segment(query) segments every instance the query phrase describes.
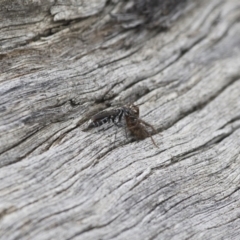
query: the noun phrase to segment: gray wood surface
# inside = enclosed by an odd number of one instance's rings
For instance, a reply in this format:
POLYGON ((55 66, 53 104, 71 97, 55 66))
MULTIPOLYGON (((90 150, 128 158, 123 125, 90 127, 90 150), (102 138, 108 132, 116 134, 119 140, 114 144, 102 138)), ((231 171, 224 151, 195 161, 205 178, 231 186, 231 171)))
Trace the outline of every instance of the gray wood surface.
POLYGON ((0 239, 103 239, 239 239, 240 233, 240 23, 240 0, 212 0, 190 1, 156 20, 149 20, 140 14, 126 14, 131 7, 131 1, 81 0, 67 1, 0 1, 0 60, 0 239), (114 105, 133 102, 139 105, 141 118, 154 125, 158 132, 153 136, 159 148, 153 145, 150 138, 140 141, 133 141, 125 136, 124 130, 111 127, 101 130, 82 131, 89 117, 95 113, 114 105))

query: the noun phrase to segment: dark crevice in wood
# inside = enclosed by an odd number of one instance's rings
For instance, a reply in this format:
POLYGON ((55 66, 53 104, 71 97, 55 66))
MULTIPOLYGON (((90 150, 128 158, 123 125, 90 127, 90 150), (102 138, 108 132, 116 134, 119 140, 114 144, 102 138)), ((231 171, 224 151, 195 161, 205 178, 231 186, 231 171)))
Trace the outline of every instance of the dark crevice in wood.
POLYGON ((238 116, 237 116, 233 118, 222 126, 223 127, 219 128, 220 130, 225 128, 226 127, 230 125, 231 127, 232 123, 236 122, 240 120, 240 115, 238 116))
POLYGON ((207 143, 207 146, 215 145, 220 143, 225 139, 235 132, 236 130, 240 128, 240 127, 238 128, 236 128, 231 131, 231 132, 224 134, 221 135, 214 138, 210 141, 207 143))
POLYGON ((239 80, 240 76, 240 75, 235 75, 237 76, 232 76, 230 81, 224 86, 219 90, 212 95, 205 99, 203 100, 205 101, 195 103, 190 109, 186 109, 186 110, 182 112, 176 120, 161 128, 157 128, 157 131, 160 132, 164 130, 166 130, 170 128, 186 117, 196 111, 200 111, 213 101, 222 93, 228 88, 232 85, 237 81, 239 80))
POLYGON ((109 149, 108 149, 104 152, 98 155, 96 158, 97 164, 100 160, 101 159, 106 156, 110 153, 116 149, 117 149, 123 146, 123 144, 127 144, 125 142, 125 140, 122 145, 121 143, 120 145, 116 146, 114 142, 113 145, 113 147, 109 147, 109 149))
POLYGON ((119 218, 120 214, 117 214, 119 215, 115 215, 112 219, 109 220, 105 223, 101 224, 89 225, 82 230, 76 233, 72 236, 66 239, 67 240, 71 240, 79 236, 92 230, 100 229, 109 225, 113 222, 118 218, 119 218))
MULTIPOLYGON (((116 171, 114 171, 107 177, 110 177, 119 172, 127 168, 131 165, 133 165, 133 164, 142 160, 144 159, 142 158, 137 158, 139 159, 135 160, 132 161, 128 164, 120 168, 116 171)), ((168 150, 169 149, 163 149, 165 150, 158 151, 152 154, 147 157, 143 158, 145 159, 148 159, 161 154, 162 153, 168 150)), ((145 140, 149 140, 148 138, 145 140)))
POLYGON ((167 26, 166 19, 168 19, 174 11, 178 10, 180 12, 179 6, 184 7, 187 1, 185 0, 155 0, 151 1, 141 0, 133 0, 134 3, 132 7, 125 10, 115 15, 114 16, 120 24, 121 22, 124 28, 134 28, 138 27, 143 26, 150 28, 159 28, 164 30, 167 26))
POLYGON ((183 160, 188 159, 188 158, 198 154, 199 152, 203 153, 201 152, 208 150, 214 146, 214 145, 218 144, 228 137, 232 134, 233 134, 236 129, 235 130, 230 132, 231 133, 225 134, 223 135, 212 139, 208 142, 202 145, 197 148, 193 149, 192 150, 176 156, 172 157, 171 164, 169 165, 171 165, 183 160))
MULTIPOLYGON (((240 221, 240 216, 238 213, 238 216, 233 218, 232 219, 221 224, 217 224, 217 225, 212 227, 208 227, 207 230, 217 229, 223 226, 227 225, 236 221, 240 221)), ((235 231, 237 229, 234 229, 234 233, 235 231)), ((237 234, 237 237, 240 235, 238 234, 237 234)), ((237 238, 233 238, 233 239, 237 239, 237 238)))
POLYGON ((48 29, 44 29, 44 31, 40 33, 39 33, 35 36, 32 38, 27 40, 25 44, 21 45, 22 46, 28 45, 29 43, 36 42, 40 40, 42 39, 40 38, 46 38, 52 36, 65 29, 68 28, 72 21, 64 21, 61 23, 62 24, 48 29), (56 29, 59 28, 58 30, 56 29))
MULTIPOLYGON (((131 208, 144 201, 151 197, 152 197, 158 193, 162 190, 164 189, 171 188, 174 184, 175 186, 175 183, 171 181, 172 182, 168 182, 170 183, 165 184, 159 188, 158 188, 154 191, 148 194, 145 194, 144 197, 136 201, 133 205, 129 206, 131 208)), ((165 202, 166 202, 173 197, 177 195, 175 194, 172 195, 166 199, 165 199, 158 203, 158 205, 160 205, 165 202)), ((127 204, 127 201, 131 200, 132 196, 131 194, 130 196, 121 201, 122 204, 127 204)), ((153 175, 153 172, 152 173, 153 175)))
MULTIPOLYGON (((34 130, 30 133, 24 138, 19 142, 13 145, 9 148, 6 149, 0 153, 0 156, 8 151, 9 151, 14 148, 18 146, 25 141, 30 138, 34 135, 40 130, 44 128, 46 126, 42 126, 39 128, 38 126, 38 128, 34 130)), ((1 165, 0 163, 0 168, 5 167, 9 165, 13 164, 19 161, 18 157, 17 159, 11 161, 5 162, 7 163, 1 163, 0 161, 1 165)))
MULTIPOLYGON (((31 149, 31 151, 30 151, 23 156, 24 157, 19 158, 19 161, 23 159, 28 157, 29 156, 37 149, 47 142, 61 131, 65 128, 67 127, 64 127, 62 128, 57 131, 52 135, 48 137, 48 138, 43 141, 45 142, 43 142, 39 145, 38 145, 31 149)), ((49 150, 52 145, 55 141, 54 140, 52 144, 51 144, 47 147, 46 147, 44 151, 45 151, 49 150)), ((61 136, 65 134, 64 133, 62 134, 61 135, 61 136)))
MULTIPOLYGON (((212 148, 217 144, 218 144, 235 132, 235 131, 240 128, 237 128, 232 131, 228 133, 210 140, 210 141, 198 147, 185 152, 175 156, 171 156, 170 161, 172 162, 165 164, 160 165, 162 166, 154 167, 152 168, 153 170, 158 169, 166 168, 181 161, 189 159, 189 157, 192 157, 199 154, 200 153, 202 153, 212 148)), ((173 147, 175 147, 174 145, 173 147)), ((169 150, 168 148, 167 150, 169 150)), ((151 155, 150 157, 152 157, 151 155)), ((147 158, 149 158, 148 156, 147 158)))
MULTIPOLYGON (((197 44, 202 41, 207 37, 205 36, 204 36, 200 38, 194 44, 187 48, 181 49, 180 50, 178 57, 171 62, 163 68, 157 71, 153 71, 155 72, 152 74, 148 74, 148 75, 141 78, 137 78, 135 81, 128 85, 123 89, 123 91, 127 90, 131 88, 136 84, 138 84, 142 81, 147 80, 145 79, 151 78, 159 74, 165 70, 170 67, 178 61, 188 52, 197 44)), ((138 100, 140 99, 135 99, 138 100)), ((142 95, 141 97, 143 97, 142 95)))

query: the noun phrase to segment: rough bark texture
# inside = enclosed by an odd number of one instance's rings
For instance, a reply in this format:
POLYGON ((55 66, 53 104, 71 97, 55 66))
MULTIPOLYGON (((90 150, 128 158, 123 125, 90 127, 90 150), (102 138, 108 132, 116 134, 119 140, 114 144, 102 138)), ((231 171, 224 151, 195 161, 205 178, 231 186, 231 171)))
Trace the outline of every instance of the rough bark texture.
POLYGON ((240 0, 171 1, 172 5, 162 1, 109 1, 105 0, 47 1, 6 1, 0 2, 0 42, 1 46, 0 105, 0 239, 176 239, 239 239, 240 231, 240 40, 240 0), (82 131, 86 121, 93 114, 114 105, 134 102, 140 105, 141 118, 154 125, 158 132, 153 136, 159 148, 153 145, 150 138, 140 141, 133 141, 125 136, 124 130, 113 127, 100 131, 82 131))

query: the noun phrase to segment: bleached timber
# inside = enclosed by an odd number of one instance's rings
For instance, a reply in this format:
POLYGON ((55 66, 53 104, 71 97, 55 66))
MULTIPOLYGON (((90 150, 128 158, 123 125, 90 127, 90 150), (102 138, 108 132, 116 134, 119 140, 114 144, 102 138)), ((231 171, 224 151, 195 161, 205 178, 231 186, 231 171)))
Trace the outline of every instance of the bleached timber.
POLYGON ((56 1, 34 1, 19 5, 13 5, 12 1, 2 1, 0 11, 3 19, 0 23, 1 64, 0 87, 0 239, 94 239, 239 239, 240 231, 240 23, 240 2, 236 0, 204 0, 188 3, 184 13, 165 31, 143 28, 139 30, 110 24, 113 17, 126 2, 101 0, 79 1, 60 3, 56 1), (154 137, 159 149, 152 144, 150 138, 132 142, 119 128, 115 140, 116 128, 110 128, 104 131, 81 131, 89 116, 108 107, 107 102, 114 104, 134 102, 140 105, 140 117, 154 125, 158 132, 154 137))

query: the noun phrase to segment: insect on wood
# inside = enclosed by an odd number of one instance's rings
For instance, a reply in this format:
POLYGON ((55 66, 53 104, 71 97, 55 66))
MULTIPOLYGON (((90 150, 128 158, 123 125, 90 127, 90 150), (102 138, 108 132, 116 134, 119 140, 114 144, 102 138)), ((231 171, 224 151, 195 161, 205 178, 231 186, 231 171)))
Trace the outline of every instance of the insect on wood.
POLYGON ((152 137, 152 133, 149 132, 148 128, 149 128, 154 132, 156 133, 156 131, 152 125, 146 122, 139 118, 139 107, 135 105, 131 104, 129 105, 125 105, 121 107, 109 110, 110 111, 103 111, 93 116, 89 121, 88 126, 86 130, 93 128, 99 127, 107 123, 116 125, 118 127, 124 127, 124 125, 129 132, 135 139, 140 140, 150 137, 152 141, 153 144, 157 147, 158 147, 153 138, 152 137))

